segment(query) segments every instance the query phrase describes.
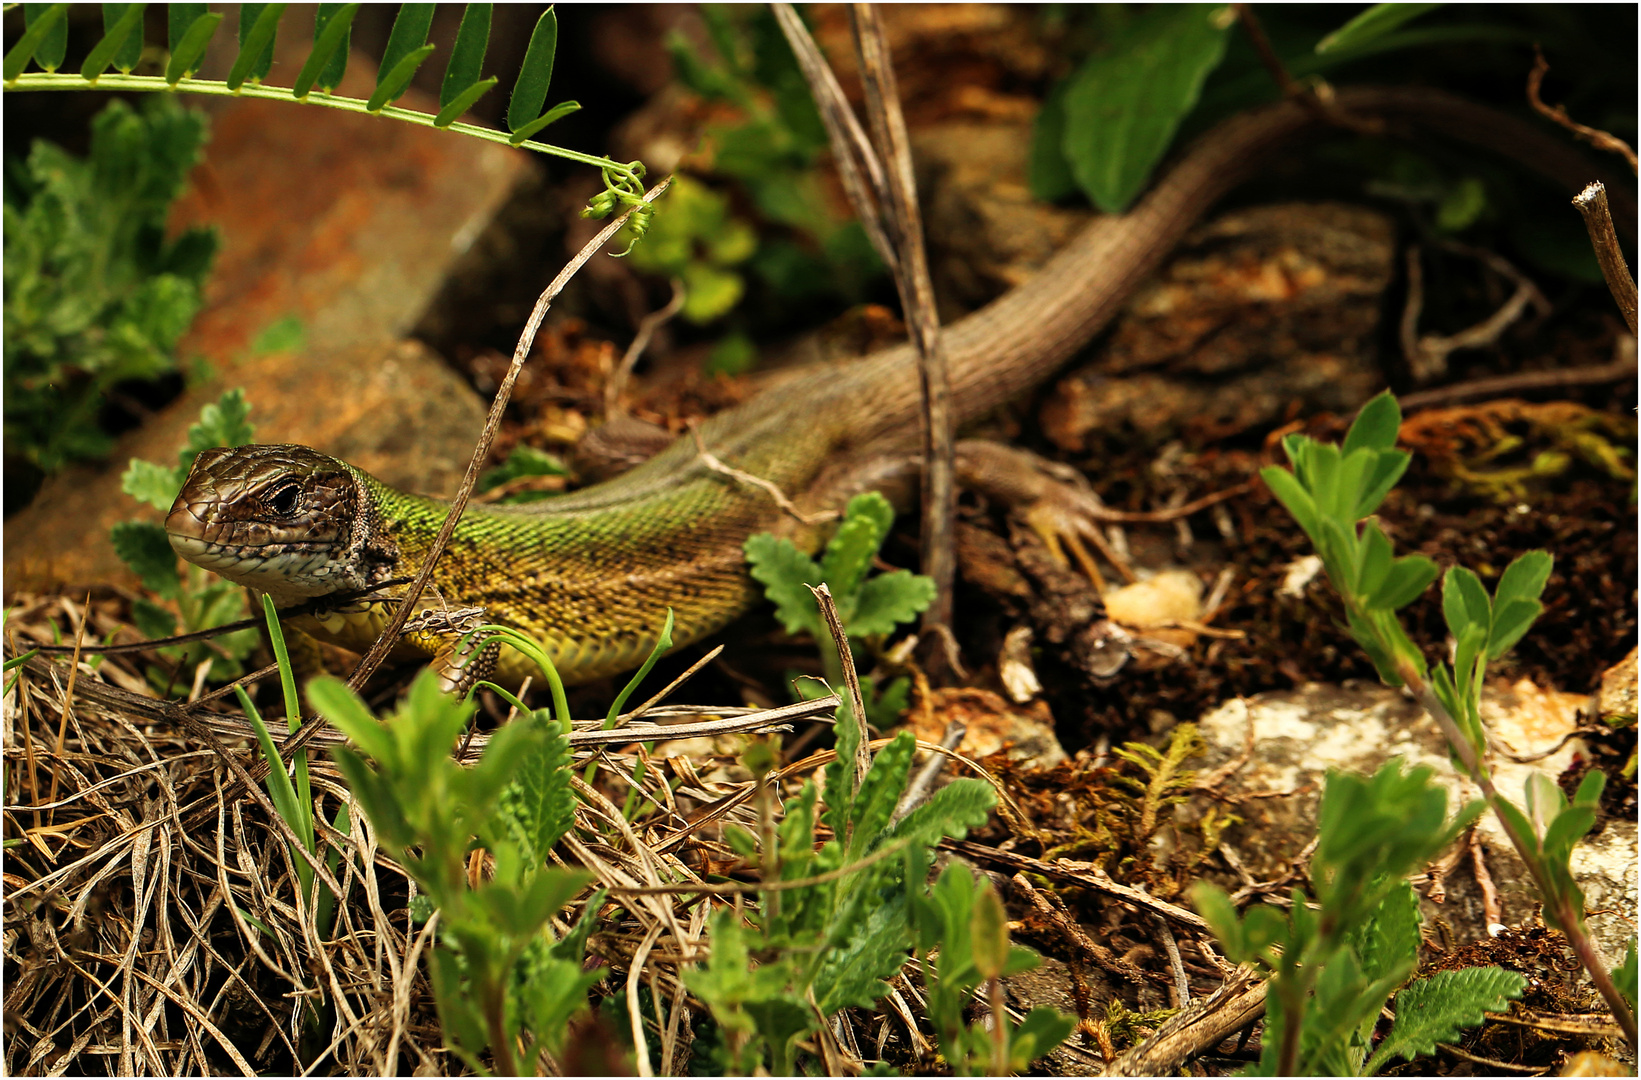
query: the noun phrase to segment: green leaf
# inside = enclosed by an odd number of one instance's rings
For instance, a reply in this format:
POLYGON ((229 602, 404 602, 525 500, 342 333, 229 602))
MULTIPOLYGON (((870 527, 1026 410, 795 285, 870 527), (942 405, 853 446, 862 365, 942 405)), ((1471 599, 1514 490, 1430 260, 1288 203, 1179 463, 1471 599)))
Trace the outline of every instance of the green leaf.
POLYGON ((1076 179, 1069 167, 1064 150, 1065 112, 1065 94, 1069 81, 1062 79, 1049 91, 1034 122, 1029 163, 1029 181, 1033 198, 1045 202, 1057 202, 1070 196, 1078 190, 1076 179))
POLYGON ((763 532, 749 538, 744 545, 752 577, 764 586, 765 596, 776 605, 776 613, 788 633, 796 634, 807 631, 819 637, 821 631, 819 611, 807 585, 818 585, 822 580, 820 567, 788 540, 763 532))
POLYGON ((1542 605, 1538 600, 1513 599, 1499 604, 1495 609, 1492 627, 1487 646, 1487 660, 1496 660, 1510 650, 1527 631, 1542 612, 1542 605))
POLYGON ((974 962, 982 977, 988 979, 1001 975, 1007 959, 1009 939, 1007 929, 1007 916, 1001 900, 988 879, 982 886, 975 902, 970 929, 974 962))
POLYGON ((996 794, 986 782, 972 778, 957 778, 941 788, 927 801, 891 827, 885 835, 885 841, 909 839, 916 845, 932 846, 947 837, 961 839, 970 831, 984 827, 997 802, 996 794))
POLYGON ((885 498, 877 492, 866 492, 851 499, 837 531, 827 545, 821 563, 821 580, 829 586, 837 601, 847 627, 848 609, 853 607, 853 600, 893 521, 893 509, 885 498))
POLYGON ((1481 629, 1484 643, 1490 631, 1492 619, 1491 601, 1478 577, 1466 567, 1456 566, 1448 569, 1443 582, 1443 612, 1448 627, 1455 639, 1462 642, 1467 631, 1472 627, 1481 629))
MULTIPOLYGON (((302 321, 296 315, 288 315, 267 325, 255 339, 251 347, 253 353, 259 355, 283 352, 294 352, 303 348, 305 341, 305 331, 302 321)), ((244 441, 248 442, 251 438, 249 425, 247 427, 244 441)))
POLYGON ((294 82, 292 95, 299 100, 305 98, 316 84, 324 91, 330 92, 340 83, 346 68, 351 25, 361 5, 357 3, 321 3, 318 7, 315 24, 315 45, 294 82))
POLYGON ((510 101, 506 120, 509 131, 516 133, 541 116, 552 75, 557 41, 557 20, 553 7, 549 6, 540 17, 533 31, 510 101))
POLYGON ((1101 211, 1124 211, 1141 190, 1172 139, 1181 121, 1197 102, 1204 80, 1222 59, 1232 19, 1226 6, 1198 5, 1157 5, 1135 16, 1134 21, 1111 41, 1107 51, 1088 60, 1072 77, 1066 91, 1064 152, 1079 185, 1101 211))
POLYGON ((1439 574, 1439 569, 1433 561, 1422 555, 1408 555, 1395 560, 1381 585, 1366 598, 1366 605, 1372 609, 1394 611, 1410 603, 1421 595, 1439 574))
MULTIPOLYGON (((194 71, 203 57, 212 36, 224 17, 222 12, 203 14, 192 22, 174 47, 165 74, 166 81, 173 86, 194 71)), ((191 7, 204 5, 173 5, 172 11, 181 6, 191 7)))
POLYGON ((1388 578, 1394 563, 1391 544, 1376 522, 1369 522, 1362 531, 1360 545, 1358 549, 1359 563, 1357 574, 1357 595, 1367 597, 1374 595, 1388 578))
POLYGON ((1278 499, 1309 537, 1314 541, 1319 532, 1319 520, 1315 502, 1294 474, 1287 469, 1276 466, 1268 466, 1260 469, 1260 475, 1274 496, 1278 499))
POLYGON ((512 134, 509 140, 509 146, 520 146, 532 136, 549 125, 581 109, 580 103, 573 101, 566 101, 552 108, 533 121, 524 125, 512 134))
POLYGON ((137 33, 124 35, 122 42, 114 48, 112 63, 123 73, 128 73, 140 62, 143 45, 142 16, 147 4, 114 4, 103 4, 103 19, 105 35, 112 33, 118 24, 129 17, 137 33), (130 14, 134 7, 136 15, 130 14))
POLYGON ((1636 1009, 1638 989, 1637 938, 1632 937, 1628 946, 1623 960, 1612 972, 1613 980, 1621 994, 1626 998, 1632 1010, 1636 1009))
POLYGON ((118 57, 122 70, 128 72, 140 56, 141 36, 139 31, 136 40, 138 56, 124 63, 129 51, 122 48, 131 38, 131 32, 141 26, 146 3, 130 4, 103 4, 105 34, 89 53, 80 70, 81 77, 94 83, 118 57))
POLYGON ((1406 452, 1392 449, 1379 451, 1375 463, 1362 483, 1357 503, 1353 512, 1355 518, 1360 519, 1373 513, 1406 471, 1412 455, 1406 452))
POLYGON ((895 570, 867 580, 860 588, 851 617, 845 625, 850 636, 866 637, 891 633, 897 625, 914 621, 934 600, 936 589, 932 578, 902 570, 895 570))
MULTIPOLYGON (((66 55, 67 43, 67 19, 59 16, 51 18, 49 28, 34 50, 34 61, 47 72, 55 72, 61 65, 66 55)), ((23 5, 26 26, 34 24, 50 12, 51 5, 34 3, 23 5)))
POLYGON ((428 43, 407 54, 385 75, 381 77, 366 106, 367 112, 376 113, 401 96, 407 90, 416 70, 435 50, 436 46, 428 43))
POLYGON ((468 87, 442 108, 435 119, 434 126, 441 129, 446 128, 455 122, 500 81, 493 76, 468 87))
POLYGON ((1396 435, 1401 429, 1401 409, 1391 391, 1380 391, 1375 397, 1364 405, 1351 424, 1351 428, 1344 438, 1344 455, 1349 456, 1356 450, 1392 450, 1396 444, 1396 435))
POLYGON ((242 388, 235 388, 225 392, 219 400, 202 407, 199 422, 190 426, 188 432, 188 448, 178 456, 184 468, 190 467, 201 450, 217 447, 233 447, 250 444, 254 438, 254 428, 247 420, 251 407, 246 399, 242 388))
POLYGON ((30 23, 14 45, 5 55, 0 71, 5 81, 10 82, 22 74, 29 61, 64 17, 69 4, 51 4, 30 23))
POLYGON ((284 3, 246 3, 241 5, 239 29, 240 49, 226 81, 229 88, 237 91, 248 78, 260 82, 271 70, 276 35, 279 21, 288 5, 284 3))
POLYGON ((740 301, 745 292, 745 280, 740 273, 705 263, 692 261, 681 269, 679 273, 685 292, 681 313, 686 320, 697 325, 708 323, 725 315, 740 301))
POLYGON ((1507 567, 1496 588, 1494 600, 1496 606, 1518 599, 1537 600, 1541 595, 1553 567, 1554 560, 1547 552, 1540 550, 1531 550, 1520 555, 1507 567))
POLYGON ((572 783, 569 745, 556 724, 543 712, 513 722, 540 726, 544 736, 526 748, 522 765, 502 793, 496 811, 523 847, 524 859, 539 865, 572 825, 576 800, 572 783))
POLYGON ((1419 1055, 1435 1053, 1437 1043, 1455 1042, 1464 1029, 1483 1023, 1486 1013, 1506 1010, 1509 1001, 1521 997, 1527 980, 1521 975, 1492 965, 1441 972, 1429 978, 1415 981, 1395 996, 1395 1023, 1364 1069, 1364 1075, 1373 1075, 1397 1056, 1409 1060, 1419 1055))
POLYGON ((121 481, 122 490, 127 494, 162 511, 169 511, 181 489, 182 478, 176 469, 164 467, 141 459, 131 459, 127 470, 122 474, 121 481))
MULTIPOLYGON (((466 5, 442 84, 439 99, 441 119, 452 104, 468 94, 479 82, 491 27, 493 4, 470 3, 466 5)), ((454 115, 458 116, 477 99, 475 95, 454 115)))
POLYGON ((174 599, 181 594, 181 581, 177 568, 177 558, 163 529, 151 523, 121 522, 114 525, 111 530, 112 545, 116 553, 141 579, 145 587, 165 598, 174 599))
POLYGON ((1381 3, 1373 6, 1355 16, 1339 29, 1325 36, 1315 47, 1315 53, 1322 54, 1331 51, 1364 46, 1387 34, 1409 21, 1445 5, 1437 3, 1381 3))

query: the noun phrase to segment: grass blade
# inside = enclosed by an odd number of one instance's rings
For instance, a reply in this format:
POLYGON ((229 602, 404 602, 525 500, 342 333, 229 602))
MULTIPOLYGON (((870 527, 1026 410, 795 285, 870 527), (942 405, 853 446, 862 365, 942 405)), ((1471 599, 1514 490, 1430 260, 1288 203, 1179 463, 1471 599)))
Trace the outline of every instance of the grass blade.
POLYGON ((606 730, 613 727, 622 707, 652 669, 657 660, 672 646, 672 631, 674 623, 674 610, 669 606, 657 643, 641 667, 612 702, 603 725, 606 730))
POLYGON ((238 90, 247 78, 260 82, 270 71, 273 58, 274 41, 279 21, 288 5, 284 3, 268 4, 242 4, 239 31, 240 50, 226 82, 230 89, 238 90))
POLYGON ((507 128, 517 137, 523 128, 540 118, 551 79, 556 50, 557 32, 556 14, 551 6, 540 17, 532 34, 518 79, 515 84, 507 115, 507 128))
MULTIPOLYGON (((452 104, 470 92, 479 81, 491 27, 493 4, 468 4, 464 12, 441 88, 439 100, 441 118, 452 104)), ((474 97, 462 111, 478 98, 474 97)))
MULTIPOLYGON (((117 58, 122 62, 131 51, 123 48, 130 38, 132 29, 140 27, 146 4, 137 3, 120 5, 111 4, 105 5, 105 33, 88 55, 80 70, 81 77, 94 83, 117 58), (109 9, 122 9, 116 14, 109 9)), ((141 36, 139 32, 135 41, 136 55, 129 63, 120 63, 122 70, 128 72, 140 56, 141 36)))

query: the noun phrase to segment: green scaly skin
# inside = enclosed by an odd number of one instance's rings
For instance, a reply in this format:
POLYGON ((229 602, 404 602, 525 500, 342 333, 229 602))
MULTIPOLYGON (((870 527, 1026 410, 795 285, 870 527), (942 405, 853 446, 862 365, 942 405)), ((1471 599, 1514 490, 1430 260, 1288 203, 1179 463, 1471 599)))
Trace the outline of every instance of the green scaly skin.
MULTIPOLYGON (((743 564, 742 544, 753 533, 770 529, 813 551, 824 536, 780 509, 768 491, 711 467, 687 436, 622 477, 565 496, 519 508, 469 506, 439 563, 421 606, 484 607, 490 619, 523 629, 543 644, 567 683, 590 680, 635 666, 654 648, 665 608, 676 610, 675 644, 700 640, 747 609, 758 597, 743 564)), ((1044 380, 1106 324, 1206 209, 1273 149, 1321 126, 1316 111, 1287 101, 1233 117, 1199 140, 1128 214, 1097 219, 1027 283, 943 331, 954 415, 958 423, 971 420, 1044 380)), ((202 454, 166 524, 174 546, 186 557, 286 604, 415 575, 446 513, 445 502, 398 492, 351 467, 302 447, 258 446, 202 454)), ((835 509, 860 489, 905 486, 905 463, 921 441, 916 357, 902 345, 835 369, 800 373, 701 426, 700 441, 723 463, 770 482, 808 514, 835 509)), ((1579 154, 1539 128, 1432 90, 1395 89, 1340 90, 1334 107, 1392 130, 1414 126, 1500 150, 1576 191, 1591 175, 1579 154)), ((357 651, 367 649, 387 620, 379 608, 304 619, 295 626, 357 651)), ((432 656, 446 643, 423 634, 403 643, 409 653, 432 656)), ((516 680, 530 671, 517 654, 504 653, 500 672, 516 680)), ((1633 220, 1633 200, 1618 190, 1614 213, 1633 220)))

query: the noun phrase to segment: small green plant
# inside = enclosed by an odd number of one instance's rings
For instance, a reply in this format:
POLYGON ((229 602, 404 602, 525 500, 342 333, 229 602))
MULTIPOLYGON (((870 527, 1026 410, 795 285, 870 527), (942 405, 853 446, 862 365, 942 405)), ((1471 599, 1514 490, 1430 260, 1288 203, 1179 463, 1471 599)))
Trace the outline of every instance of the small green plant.
POLYGON ((1452 661, 1430 668, 1401 625, 1395 611, 1414 601, 1437 576, 1436 565, 1422 555, 1394 556, 1392 545, 1376 521, 1368 520, 1406 469, 1410 455, 1393 447, 1400 427, 1400 407, 1387 391, 1365 404, 1339 448, 1292 433, 1282 443, 1294 471, 1269 466, 1261 477, 1314 543, 1332 585, 1344 602, 1349 629, 1389 686, 1407 686, 1442 728, 1454 764, 1478 785, 1534 879, 1543 901, 1545 923, 1563 931, 1634 1047, 1635 1015, 1615 986, 1587 933, 1582 893, 1569 870, 1572 849, 1593 826, 1605 777, 1598 769, 1587 774, 1570 805, 1554 781, 1536 774, 1527 785, 1527 813, 1497 792, 1486 764, 1487 742, 1479 711, 1487 663, 1501 657, 1522 638, 1543 608, 1539 600, 1553 565, 1548 553, 1532 550, 1510 562, 1491 597, 1477 575, 1462 566, 1449 569, 1442 584, 1442 610, 1453 642, 1452 661))
POLYGON ((759 245, 756 234, 748 222, 730 216, 728 199, 695 178, 680 174, 666 197, 669 213, 654 225, 644 246, 634 251, 631 262, 638 270, 679 278, 685 291, 680 316, 693 323, 704 324, 723 316, 743 298, 746 283, 736 267, 750 258, 759 245))
MULTIPOLYGON (((764 586, 766 596, 775 604, 777 615, 788 633, 809 632, 819 643, 830 640, 809 585, 824 583, 831 589, 845 633, 851 641, 880 638, 892 632, 897 625, 911 621, 934 600, 933 579, 901 569, 868 578, 867 573, 893 523, 894 509, 880 493, 870 492, 851 498, 837 532, 828 543, 819 564, 790 541, 764 532, 748 539, 744 546, 753 578, 764 586)), ((896 679, 877 693, 870 678, 860 680, 870 722, 880 725, 894 723, 905 709, 908 687, 905 679, 896 679)), ((828 682, 835 688, 843 685, 841 660, 830 646, 822 644, 822 658, 828 682)), ((839 717, 848 714, 847 702, 839 717)))
POLYGON ((486 1071, 481 1056, 488 1048, 498 1075, 537 1074, 540 1053, 560 1050, 569 1019, 587 1007, 586 993, 603 972, 582 970, 586 941, 602 896, 594 895, 577 927, 555 941, 547 923, 592 880, 590 873, 548 867, 546 854, 572 826, 574 808, 569 747, 562 728, 545 710, 529 713, 497 730, 477 762, 470 768, 456 764, 450 751, 476 708, 440 692, 435 673, 423 671, 394 717, 379 721, 342 681, 323 675, 308 684, 309 701, 356 746, 332 752, 355 798, 383 842, 418 884, 440 919, 438 945, 431 958, 432 981, 447 1045, 478 1073, 486 1071), (476 841, 494 856, 494 877, 476 888, 469 885, 465 866, 476 841))
POLYGON ((1522 994, 1525 978, 1497 967, 1467 968, 1405 983, 1418 962, 1418 898, 1405 878, 1435 858, 1484 808, 1479 800, 1463 807, 1448 821, 1446 794, 1426 767, 1407 772, 1395 757, 1370 778, 1337 771, 1328 774, 1319 814, 1318 841, 1310 870, 1316 903, 1301 889, 1293 890, 1288 912, 1263 904, 1240 917, 1224 892, 1206 882, 1195 885, 1193 899, 1233 961, 1258 964, 1271 978, 1262 1056, 1250 1075, 1372 1076, 1395 1060, 1429 1052, 1522 994), (1380 1013, 1393 993, 1396 1021, 1375 1049, 1371 1042, 1380 1013))
MULTIPOLYGON (((711 956, 705 964, 685 976, 686 986, 708 1005, 725 1036, 723 1070, 743 1075, 766 1067, 769 1075, 795 1075, 795 1044, 843 1007, 873 1008, 918 943, 938 936, 941 948, 968 948, 969 922, 949 933, 915 902, 924 893, 930 849, 944 836, 960 836, 983 823, 996 798, 986 784, 969 778, 956 779, 898 822, 891 820, 907 780, 916 740, 904 732, 880 751, 856 786, 855 761, 861 735, 856 722, 838 724, 837 759, 825 769, 826 804, 820 818, 833 837, 817 849, 815 831, 819 790, 812 780, 788 803, 777 827, 769 817, 764 843, 745 830, 726 826, 725 841, 760 871, 763 888, 757 911, 719 910, 711 924, 711 956)), ((762 762, 748 759, 760 780, 774 763, 768 756, 762 762)))
MULTIPOLYGON (((176 606, 176 611, 143 598, 133 601, 132 618, 138 629, 149 638, 162 638, 177 633, 179 613, 183 632, 194 632, 242 619, 246 614, 244 591, 232 583, 188 563, 185 576, 178 570, 178 559, 163 528, 153 523, 129 521, 115 525, 110 535, 114 549, 153 593, 176 606)), ((122 478, 122 489, 128 494, 165 512, 171 508, 199 452, 213 447, 245 445, 253 441, 254 429, 247 419, 250 409, 241 390, 235 388, 201 409, 200 422, 189 427, 187 445, 179 452, 177 466, 167 466, 132 458, 122 478)), ((210 643, 197 643, 160 650, 163 657, 181 661, 188 670, 207 659, 213 659, 212 675, 226 681, 243 673, 242 662, 257 645, 256 631, 247 629, 221 636, 210 643)), ((150 679, 163 688, 171 680, 168 672, 150 671, 150 679)))
POLYGON ((4 379, 6 452, 50 473, 72 461, 101 459, 113 448, 113 437, 98 424, 110 391, 122 383, 155 379, 177 369, 173 349, 201 305, 201 287, 216 247, 212 232, 194 228, 168 239, 164 228, 170 205, 181 192, 207 135, 204 117, 167 99, 152 99, 139 112, 120 100, 109 103, 92 122, 90 152, 82 161, 52 143, 36 140, 24 165, 6 169, 4 203, 4 379))
POLYGON ((1010 1028, 996 980, 1035 968, 1040 958, 1029 948, 1009 945, 1004 907, 988 879, 977 889, 970 869, 955 862, 947 867, 926 897, 912 897, 913 922, 918 936, 917 950, 929 996, 929 1013, 942 1055, 958 1076, 1001 1076, 1024 1072, 1033 1062, 1063 1041, 1075 1027, 1076 1019, 1044 1005, 1033 1008, 1018 1027, 1010 1028), (993 1027, 988 1030, 987 1020, 965 1025, 964 1012, 978 987, 986 985, 993 1027))
MULTIPOLYGON (((543 153, 599 168, 606 187, 589 204, 588 213, 601 218, 620 206, 637 206, 643 194, 643 165, 594 156, 532 140, 534 134, 582 107, 572 100, 545 109, 559 34, 556 15, 550 6, 535 23, 509 102, 504 133, 457 120, 499 83, 498 77, 480 78, 489 42, 493 4, 467 4, 445 71, 437 115, 396 106, 420 66, 437 50, 427 39, 435 10, 432 4, 401 4, 378 68, 375 88, 367 100, 335 95, 347 67, 351 24, 362 5, 356 3, 320 4, 314 23, 314 46, 290 88, 262 85, 272 68, 275 38, 288 4, 262 3, 240 5, 237 54, 226 81, 193 77, 225 15, 202 4, 168 4, 167 57, 162 75, 132 75, 143 53, 143 4, 103 4, 104 33, 73 74, 58 71, 66 59, 66 3, 28 6, 25 10, 26 31, 4 57, 3 74, 6 91, 85 89, 136 91, 175 91, 289 101, 387 117, 543 153), (28 73, 31 62, 43 70, 28 73)), ((640 205, 633 236, 641 236, 651 211, 640 205)))
MULTIPOLYGON (((527 481, 532 478, 567 477, 571 472, 557 457, 532 446, 521 444, 514 448, 504 462, 481 473, 477 485, 477 492, 487 492, 499 487, 527 481)), ((499 502, 512 504, 538 501, 552 497, 552 492, 532 489, 521 485, 520 489, 501 498, 499 502)))

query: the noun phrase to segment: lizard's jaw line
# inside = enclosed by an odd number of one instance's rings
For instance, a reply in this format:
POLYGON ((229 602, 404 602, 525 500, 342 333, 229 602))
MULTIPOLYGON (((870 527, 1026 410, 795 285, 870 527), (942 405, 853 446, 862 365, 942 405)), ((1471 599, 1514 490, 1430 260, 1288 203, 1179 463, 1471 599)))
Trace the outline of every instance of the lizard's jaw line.
POLYGON ((349 588, 344 568, 326 551, 284 549, 270 552, 260 547, 218 544, 198 537, 173 532, 168 534, 172 548, 186 560, 236 583, 267 593, 277 601, 288 599, 297 600, 326 595, 349 588))

